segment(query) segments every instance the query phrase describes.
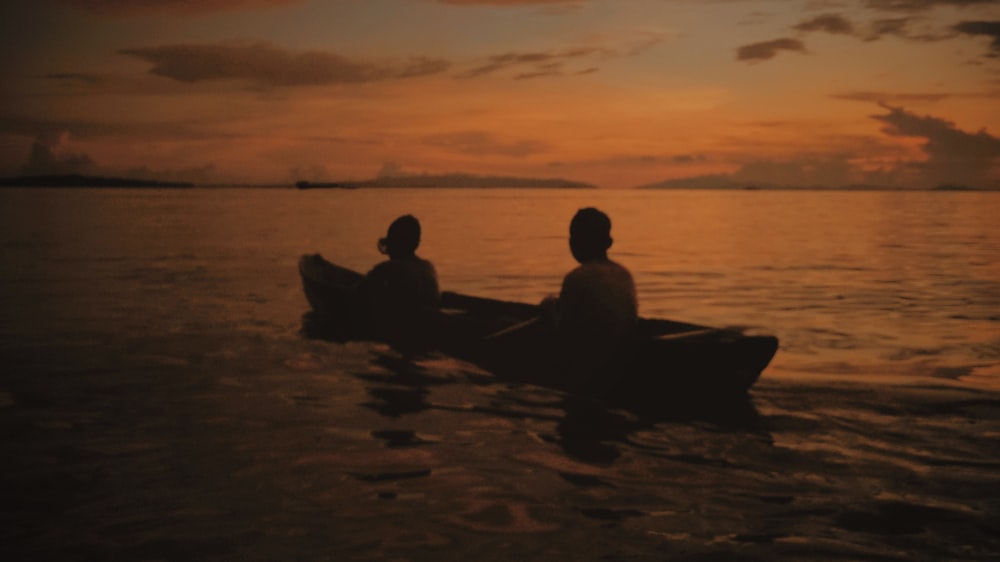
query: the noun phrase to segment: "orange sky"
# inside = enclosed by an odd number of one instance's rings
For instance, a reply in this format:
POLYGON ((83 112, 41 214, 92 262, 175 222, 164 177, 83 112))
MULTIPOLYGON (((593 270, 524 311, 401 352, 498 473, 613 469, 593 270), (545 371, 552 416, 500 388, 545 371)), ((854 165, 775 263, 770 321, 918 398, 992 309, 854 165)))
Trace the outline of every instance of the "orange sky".
POLYGON ((44 0, 3 4, 0 175, 77 172, 223 183, 286 183, 296 180, 366 179, 381 173, 467 173, 569 178, 608 187, 629 187, 672 180, 691 185, 760 184, 840 186, 861 183, 921 188, 947 182, 1000 188, 1000 1, 992 0, 327 0, 149 0, 44 0))

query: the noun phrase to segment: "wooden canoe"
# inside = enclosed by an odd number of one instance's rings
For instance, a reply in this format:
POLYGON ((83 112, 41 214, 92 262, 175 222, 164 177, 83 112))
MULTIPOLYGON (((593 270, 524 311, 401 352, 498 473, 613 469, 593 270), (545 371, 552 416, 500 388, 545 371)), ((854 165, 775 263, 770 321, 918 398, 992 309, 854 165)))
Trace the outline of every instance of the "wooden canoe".
MULTIPOLYGON (((720 329, 663 319, 641 318, 636 340, 623 355, 613 370, 594 376, 568 372, 561 368, 550 331, 537 319, 541 309, 536 305, 471 296, 447 291, 442 293, 442 309, 428 330, 433 333, 433 347, 449 355, 477 365, 508 381, 527 383, 591 395, 608 402, 665 401, 730 397, 744 395, 758 379, 778 349, 778 338, 766 335, 746 335, 739 331, 720 329)), ((374 339, 357 288, 363 279, 363 274, 336 265, 315 254, 302 256, 299 266, 305 294, 312 308, 304 318, 303 328, 306 335, 340 341, 374 339)))

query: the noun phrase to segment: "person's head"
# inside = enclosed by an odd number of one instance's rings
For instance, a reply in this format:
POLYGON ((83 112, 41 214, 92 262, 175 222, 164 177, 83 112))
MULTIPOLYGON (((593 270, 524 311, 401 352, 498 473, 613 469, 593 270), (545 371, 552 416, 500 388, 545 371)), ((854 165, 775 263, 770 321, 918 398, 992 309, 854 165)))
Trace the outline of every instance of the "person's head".
POLYGON ((597 259, 607 259, 607 251, 611 246, 613 241, 610 235, 611 222, 608 216, 596 208, 589 207, 578 210, 570 224, 570 247, 572 254, 577 261, 581 263, 597 259))
POLYGON ((420 242, 421 228, 418 220, 413 215, 405 215, 396 219, 389 227, 386 237, 379 239, 378 244, 379 251, 393 259, 409 257, 414 254, 420 242))

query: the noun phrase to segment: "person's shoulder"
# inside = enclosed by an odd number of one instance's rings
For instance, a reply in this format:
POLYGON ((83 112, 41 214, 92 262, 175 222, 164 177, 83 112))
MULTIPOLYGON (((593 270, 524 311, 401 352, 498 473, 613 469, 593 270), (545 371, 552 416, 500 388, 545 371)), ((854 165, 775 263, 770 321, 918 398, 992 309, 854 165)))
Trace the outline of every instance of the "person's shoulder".
POLYGON ((614 268, 610 267, 607 262, 601 261, 592 261, 581 264, 566 274, 563 280, 563 288, 579 288, 596 286, 603 283, 610 277, 621 277, 614 273, 614 268))
POLYGON ((564 277, 564 281, 572 281, 588 277, 591 273, 592 269, 589 264, 584 263, 577 266, 568 272, 564 277))
POLYGON ((634 279, 630 271, 624 266, 618 263, 609 260, 615 275, 617 276, 621 283, 629 285, 634 289, 635 284, 634 279))
POLYGON ((378 263, 369 270, 368 275, 378 274, 386 271, 392 268, 393 265, 391 260, 386 260, 378 263))
POLYGON ((576 277, 583 277, 593 275, 605 275, 611 272, 618 273, 622 273, 630 275, 629 270, 617 262, 609 260, 603 260, 587 262, 578 266, 567 274, 567 277, 571 276, 576 277))
POLYGON ((631 276, 630 271, 626 267, 621 264, 617 262, 612 260, 607 261, 608 266, 618 271, 631 276))
POLYGON ((428 271, 434 274, 435 269, 431 261, 415 255, 408 259, 407 266, 416 271, 428 271))

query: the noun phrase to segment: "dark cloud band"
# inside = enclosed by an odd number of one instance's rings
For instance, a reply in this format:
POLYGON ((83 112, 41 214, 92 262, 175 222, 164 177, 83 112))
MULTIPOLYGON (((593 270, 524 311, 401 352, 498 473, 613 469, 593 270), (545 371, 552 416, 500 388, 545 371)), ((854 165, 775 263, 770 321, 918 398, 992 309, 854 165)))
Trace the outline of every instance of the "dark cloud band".
POLYGON ((1000 21, 966 21, 958 24, 953 28, 958 32, 969 35, 984 35, 992 38, 991 47, 994 56, 1000 56, 1000 21))
POLYGON ((889 113, 872 117, 884 124, 883 133, 892 136, 922 138, 926 140, 922 147, 927 157, 926 161, 911 165, 920 170, 924 177, 941 182, 963 182, 974 184, 988 178, 994 166, 1000 159, 1000 139, 989 134, 984 130, 972 134, 961 130, 951 122, 937 117, 917 115, 904 109, 882 104, 889 113))
POLYGON ((383 64, 352 60, 333 53, 318 51, 289 51, 264 42, 243 45, 223 44, 206 44, 174 45, 120 50, 121 54, 139 58, 152 64, 151 73, 181 82, 190 83, 218 80, 243 80, 266 86, 298 86, 342 84, 372 82, 433 74, 445 71, 451 65, 446 60, 426 58, 414 58, 399 64, 383 64))
POLYGON ((852 23, 845 18, 837 14, 824 14, 803 22, 795 26, 794 29, 806 32, 811 32, 820 31, 835 34, 845 34, 849 35, 854 33, 854 28, 852 23))
POLYGON ((555 4, 580 4, 582 0, 436 0, 442 4, 459 5, 469 5, 516 6, 555 4))
POLYGON ((303 0, 160 0, 59 0, 64 4, 110 16, 133 16, 153 14, 194 15, 218 12, 286 6, 305 3, 303 0))
POLYGON ((978 5, 983 5, 996 4, 998 0, 865 0, 865 4, 869 7, 875 10, 891 12, 923 12, 939 6, 954 7, 966 7, 978 5))
POLYGON ((787 38, 783 38, 774 40, 756 43, 740 47, 737 51, 737 59, 743 61, 754 61, 767 60, 772 58, 782 51, 786 51, 805 52, 805 47, 803 43, 797 39, 787 38))
POLYGON ((506 53, 489 57, 485 62, 459 75, 460 78, 472 78, 490 74, 510 68, 530 68, 517 76, 524 78, 529 77, 558 75, 562 73, 564 65, 569 61, 585 58, 597 54, 607 54, 607 52, 594 48, 578 48, 565 51, 551 52, 506 53))

